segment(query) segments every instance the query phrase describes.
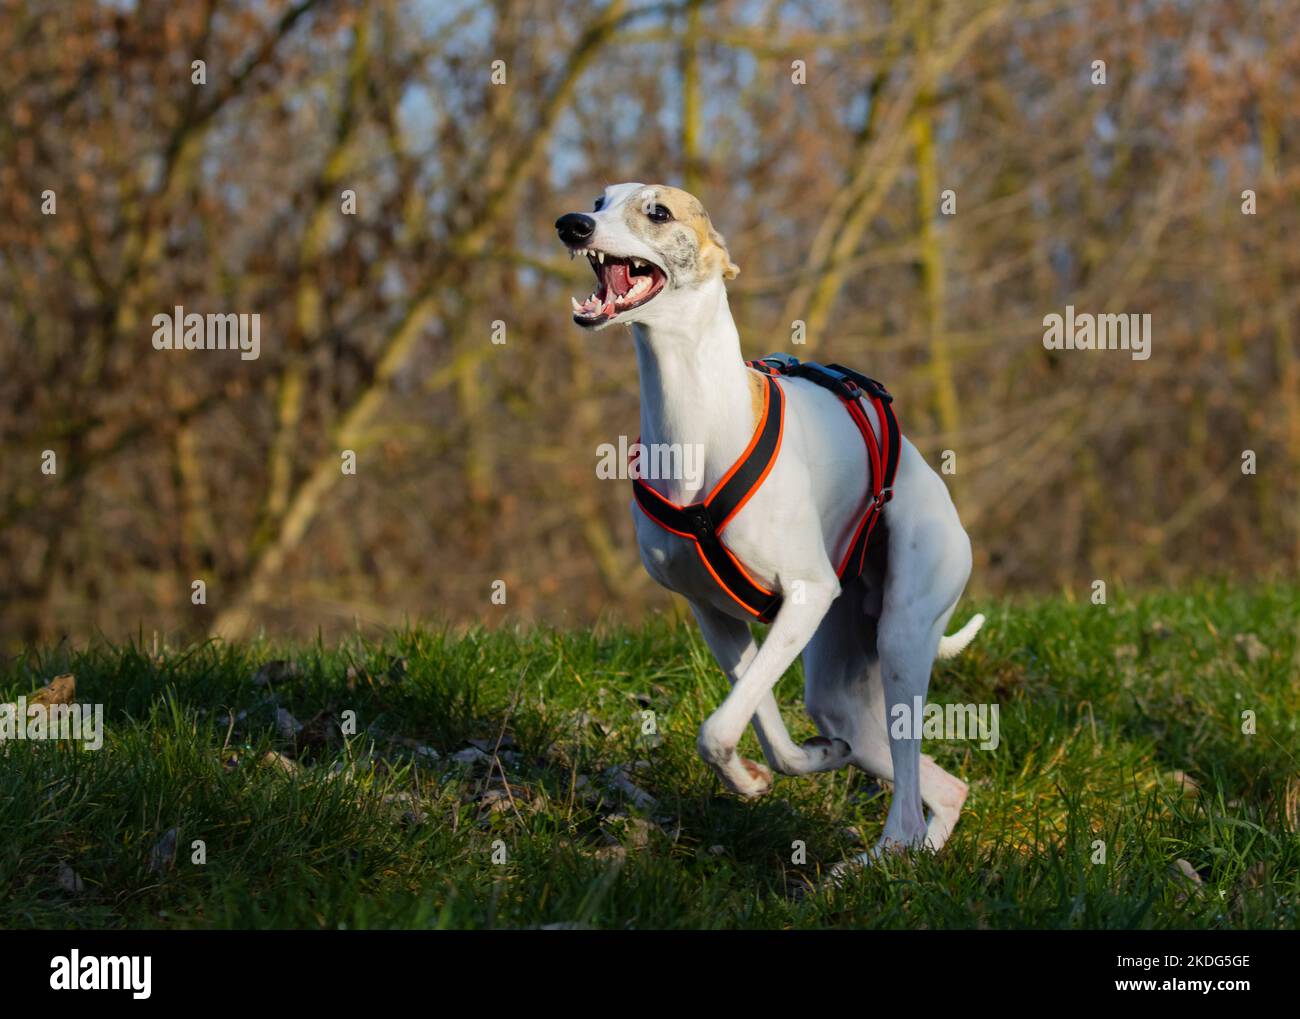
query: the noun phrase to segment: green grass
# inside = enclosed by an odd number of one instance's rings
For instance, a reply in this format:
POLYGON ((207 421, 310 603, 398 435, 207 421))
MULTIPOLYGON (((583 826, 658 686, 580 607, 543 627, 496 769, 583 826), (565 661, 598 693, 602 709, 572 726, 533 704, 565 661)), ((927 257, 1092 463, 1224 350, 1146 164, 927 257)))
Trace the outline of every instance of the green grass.
MULTIPOLYGON (((101 751, 18 741, 0 749, 0 922, 4 927, 525 927, 554 924, 617 928, 869 927, 948 928, 1294 928, 1300 925, 1300 640, 1300 590, 1209 588, 1096 606, 1054 600, 980 606, 990 621, 961 659, 935 667, 932 700, 1000 704, 1001 747, 989 753, 968 742, 928 742, 925 750, 972 785, 966 811, 945 852, 891 858, 835 890, 816 884, 826 867, 875 843, 889 796, 858 771, 777 780, 770 795, 749 804, 729 796, 694 752, 696 729, 727 689, 694 627, 658 620, 640 629, 452 633, 418 629, 338 646, 222 645, 37 649, 0 670, 0 700, 12 700, 66 671, 77 675, 77 700, 104 704, 107 734, 101 751), (495 766, 453 759, 478 739, 491 752, 500 737, 505 783, 495 766), (620 768, 657 803, 638 805, 606 779, 620 768), (290 658, 297 670, 259 686, 259 665, 290 658), (276 721, 279 708, 316 731, 293 739, 276 721), (347 710, 356 712, 357 734, 344 739, 330 728, 347 710), (1242 734, 1242 711, 1255 711, 1257 734, 1242 734), (658 736, 643 734, 643 711, 654 711, 658 736), (193 839, 206 843, 206 863, 191 863, 193 839), (1199 883, 1174 872, 1179 859, 1194 867, 1199 883), (175 862, 159 847, 175 829, 175 862), (806 863, 792 863, 794 842, 806 844, 806 863), (1093 863, 1095 840, 1105 841, 1106 863, 1093 863)), ((777 689, 794 736, 811 735, 796 667, 777 689)), ((741 750, 759 756, 750 733, 741 750)))

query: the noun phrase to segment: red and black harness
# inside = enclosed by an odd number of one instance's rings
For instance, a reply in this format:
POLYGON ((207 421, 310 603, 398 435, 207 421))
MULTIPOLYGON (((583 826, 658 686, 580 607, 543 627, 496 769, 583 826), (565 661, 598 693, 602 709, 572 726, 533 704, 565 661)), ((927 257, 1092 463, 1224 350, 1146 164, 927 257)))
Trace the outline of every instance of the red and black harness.
POLYGON ((665 530, 694 541, 699 557, 714 579, 738 605, 761 622, 770 622, 781 606, 782 596, 758 583, 722 541, 722 532, 763 482, 775 462, 783 434, 785 399, 778 377, 802 377, 831 391, 841 400, 863 437, 870 463, 870 497, 837 573, 840 578, 859 576, 865 566, 869 549, 884 529, 875 529, 884 505, 890 500, 899 456, 899 428, 892 407, 892 397, 879 382, 836 364, 801 363, 792 356, 777 354, 746 363, 765 375, 766 388, 761 418, 748 448, 702 502, 680 505, 665 498, 639 477, 634 477, 634 494, 642 510, 665 530), (883 429, 879 441, 858 398, 865 397, 871 401, 883 429))

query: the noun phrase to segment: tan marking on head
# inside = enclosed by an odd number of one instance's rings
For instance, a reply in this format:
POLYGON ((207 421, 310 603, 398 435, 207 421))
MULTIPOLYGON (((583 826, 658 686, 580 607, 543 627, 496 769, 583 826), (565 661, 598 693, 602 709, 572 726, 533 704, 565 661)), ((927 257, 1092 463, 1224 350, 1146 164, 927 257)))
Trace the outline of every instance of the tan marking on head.
POLYGON ((731 259, 724 237, 713 227, 709 216, 702 204, 695 196, 678 188, 666 185, 651 185, 657 193, 656 201, 669 209, 675 220, 691 228, 697 236, 700 263, 709 272, 717 272, 728 280, 736 278, 740 271, 731 259))

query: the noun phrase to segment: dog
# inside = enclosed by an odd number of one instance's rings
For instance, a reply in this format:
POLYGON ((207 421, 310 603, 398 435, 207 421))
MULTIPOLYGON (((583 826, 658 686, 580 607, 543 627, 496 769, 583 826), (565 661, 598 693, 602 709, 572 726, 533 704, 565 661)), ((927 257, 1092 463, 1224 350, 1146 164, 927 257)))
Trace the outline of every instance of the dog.
MULTIPOLYGON (((921 752, 919 739, 892 734, 888 721, 924 702, 934 659, 960 654, 985 620, 977 614, 953 637, 943 633, 971 574, 971 546, 945 484, 906 438, 900 441, 892 501, 882 511, 885 549, 857 576, 840 578, 835 571, 870 491, 870 470, 862 435, 839 397, 805 378, 783 378, 784 422, 777 455, 764 479, 726 526, 726 546, 754 580, 784 596, 760 647, 750 630, 751 617, 718 583, 687 536, 668 532, 633 501, 632 512, 641 560, 654 581, 687 598, 705 641, 732 685, 728 696, 701 726, 696 748, 727 788, 746 798, 769 791, 775 772, 794 776, 854 766, 894 784, 884 831, 873 850, 837 866, 836 874, 889 850, 942 847, 958 821, 969 787, 921 752), (772 689, 801 653, 806 676, 805 706, 821 735, 797 745, 786 730, 772 689), (738 755, 739 739, 752 721, 768 766, 738 755)), ((743 359, 724 284, 740 272, 699 199, 675 187, 628 183, 607 187, 590 213, 567 213, 555 225, 571 256, 585 255, 596 274, 597 287, 585 301, 572 300, 573 322, 589 331, 620 323, 631 325, 639 370, 641 443, 703 449, 703 472, 653 481, 658 494, 681 505, 699 500, 723 479, 754 441, 767 381, 743 359)), ((872 428, 881 435, 881 416, 863 400, 872 428)))

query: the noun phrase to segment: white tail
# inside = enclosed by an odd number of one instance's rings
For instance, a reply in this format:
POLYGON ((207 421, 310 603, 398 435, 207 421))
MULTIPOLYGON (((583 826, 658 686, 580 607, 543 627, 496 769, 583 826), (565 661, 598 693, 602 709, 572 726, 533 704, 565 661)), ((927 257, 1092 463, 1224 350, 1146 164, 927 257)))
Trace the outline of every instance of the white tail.
POLYGON ((976 614, 956 634, 941 637, 937 652, 937 659, 944 660, 956 657, 970 644, 985 621, 985 617, 981 614, 976 614))

